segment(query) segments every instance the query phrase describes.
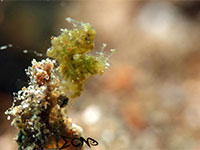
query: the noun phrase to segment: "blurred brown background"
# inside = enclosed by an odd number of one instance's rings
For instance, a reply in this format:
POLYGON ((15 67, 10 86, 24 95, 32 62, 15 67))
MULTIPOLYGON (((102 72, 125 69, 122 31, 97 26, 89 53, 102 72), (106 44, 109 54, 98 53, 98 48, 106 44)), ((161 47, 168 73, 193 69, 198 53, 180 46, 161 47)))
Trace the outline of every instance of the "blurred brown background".
POLYGON ((6 119, 4 112, 12 104, 12 93, 17 91, 27 84, 28 79, 25 74, 24 69, 28 67, 33 58, 40 60, 46 57, 45 54, 46 49, 50 47, 50 37, 60 33, 60 28, 71 28, 72 26, 64 20, 67 17, 91 23, 97 31, 96 44, 95 51, 100 50, 103 42, 108 44, 106 50, 109 56, 109 49, 113 48, 117 49, 110 61, 111 67, 105 71, 104 75, 96 77, 87 83, 84 93, 75 103, 71 109, 69 114, 73 121, 83 127, 86 138, 91 137, 99 141, 99 146, 90 148, 93 150, 196 150, 200 149, 200 59, 200 1, 188 1, 166 0, 167 1, 149 0, 138 1, 130 0, 108 0, 49 1, 0 1, 0 46, 12 44, 13 46, 0 51, 0 150, 17 150, 17 145, 12 141, 17 132, 6 119), (43 53, 42 57, 37 53, 43 53))

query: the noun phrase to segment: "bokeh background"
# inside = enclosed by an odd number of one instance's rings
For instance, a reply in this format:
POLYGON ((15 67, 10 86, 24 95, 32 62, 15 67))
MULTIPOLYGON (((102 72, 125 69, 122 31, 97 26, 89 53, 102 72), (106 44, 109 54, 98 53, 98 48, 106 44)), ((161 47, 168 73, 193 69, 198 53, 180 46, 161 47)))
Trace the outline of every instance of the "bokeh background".
POLYGON ((10 107, 12 103, 12 93, 16 92, 29 82, 25 74, 24 69, 28 67, 33 58, 40 60, 46 57, 45 52, 50 46, 50 37, 55 36, 60 34, 60 28, 70 28, 73 26, 65 21, 65 17, 71 17, 77 20, 91 23, 97 31, 96 44, 95 51, 100 50, 103 42, 108 44, 105 50, 109 56, 109 48, 114 48, 117 50, 110 60, 111 66, 102 76, 98 76, 92 79, 88 82, 82 95, 74 104, 70 110, 69 115, 73 121, 83 127, 86 138, 91 137, 99 141, 99 146, 90 148, 93 150, 196 150, 200 149, 200 36, 200 1, 195 1, 167 0, 163 1, 155 0, 99 0, 41 1, 12 1, 0 0, 0 46, 8 46, 0 49, 0 150, 16 150, 17 146, 13 139, 17 132, 15 128, 10 126, 10 121, 7 121, 4 111, 10 107))

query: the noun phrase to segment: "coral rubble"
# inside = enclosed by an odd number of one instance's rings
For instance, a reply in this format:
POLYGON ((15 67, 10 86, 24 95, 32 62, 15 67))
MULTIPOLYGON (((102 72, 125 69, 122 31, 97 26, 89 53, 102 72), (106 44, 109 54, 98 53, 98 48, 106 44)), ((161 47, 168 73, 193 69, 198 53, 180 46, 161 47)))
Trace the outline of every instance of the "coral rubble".
MULTIPOLYGON (((74 27, 72 30, 64 29, 61 30, 61 35, 57 37, 52 37, 52 47, 47 50, 47 55, 53 59, 48 58, 39 62, 34 59, 32 61, 32 66, 28 67, 26 72, 30 79, 30 81, 27 87, 23 87, 21 90, 14 94, 14 101, 12 106, 5 112, 8 116, 8 120, 13 115, 12 125, 19 129, 16 139, 19 150, 27 150, 60 149, 65 143, 62 138, 63 135, 69 138, 69 139, 81 137, 83 133, 82 128, 75 124, 71 120, 67 115, 68 109, 70 105, 76 97, 80 96, 81 92, 83 91, 83 87, 88 78, 96 74, 102 74, 103 72, 109 65, 107 61, 109 56, 105 56, 103 51, 99 52, 96 57, 88 54, 94 47, 94 40, 96 33, 95 29, 88 23, 79 22, 67 17, 67 21, 73 23, 74 27)), ((80 145, 77 149, 82 149, 82 145, 80 145)), ((71 146, 67 148, 73 149, 73 147, 71 146)))

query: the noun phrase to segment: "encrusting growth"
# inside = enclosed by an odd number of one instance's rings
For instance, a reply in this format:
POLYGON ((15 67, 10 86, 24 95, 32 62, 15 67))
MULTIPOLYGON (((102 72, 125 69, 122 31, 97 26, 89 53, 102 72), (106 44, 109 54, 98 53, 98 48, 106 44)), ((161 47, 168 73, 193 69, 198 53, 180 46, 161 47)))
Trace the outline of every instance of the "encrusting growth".
MULTIPOLYGON (((14 117, 11 124, 20 130, 16 138, 19 150, 35 150, 52 149, 58 150, 64 143, 61 137, 66 136, 71 139, 81 137, 83 133, 82 128, 75 124, 71 120, 67 115, 68 108, 75 98, 79 96, 82 93, 84 84, 88 79, 96 74, 102 74, 105 69, 109 66, 108 61, 109 56, 105 56, 103 51, 97 53, 97 56, 93 56, 88 54, 94 47, 94 40, 96 33, 95 29, 88 23, 79 22, 67 17, 67 21, 71 22, 74 26, 73 30, 63 29, 61 31, 61 35, 57 37, 52 37, 52 47, 47 50, 47 56, 54 59, 53 60, 48 58, 39 62, 34 59, 32 61, 32 66, 27 68, 26 72, 30 79, 28 87, 23 87, 21 90, 14 94, 14 101, 12 106, 5 112, 10 120, 10 115, 14 117), (20 102, 20 104, 16 104, 20 102)), ((82 145, 75 149, 83 149, 82 145)), ((74 149, 71 145, 68 149, 74 149)))

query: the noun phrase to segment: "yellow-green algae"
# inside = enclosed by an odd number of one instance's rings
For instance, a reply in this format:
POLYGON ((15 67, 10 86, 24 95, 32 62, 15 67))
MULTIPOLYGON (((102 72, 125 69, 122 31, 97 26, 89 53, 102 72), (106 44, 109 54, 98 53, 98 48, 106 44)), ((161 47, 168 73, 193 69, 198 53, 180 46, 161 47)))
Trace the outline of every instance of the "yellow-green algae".
MULTIPOLYGON (((69 95, 69 97, 73 98, 79 96, 83 90, 83 86, 85 82, 90 77, 91 77, 96 74, 102 74, 104 70, 108 64, 106 59, 105 58, 100 56, 98 57, 92 56, 88 54, 94 47, 94 39, 96 35, 96 32, 94 28, 88 23, 78 22, 70 18, 67 18, 68 21, 73 23, 75 27, 79 27, 71 30, 65 29, 61 30, 62 32, 61 36, 56 37, 52 37, 52 46, 47 52, 47 56, 54 58, 60 65, 59 68, 61 75, 64 79, 64 81, 65 81, 63 85, 64 91, 66 91, 69 95)), ((99 54, 103 56, 103 53, 99 54)))
MULTIPOLYGON (((78 97, 82 93, 84 84, 89 78, 96 74, 102 74, 109 64, 107 63, 109 56, 105 56, 103 51, 97 53, 97 56, 93 56, 88 54, 94 47, 94 40, 96 33, 95 29, 88 23, 79 22, 67 17, 68 21, 73 23, 75 28, 71 30, 63 29, 61 35, 57 37, 52 37, 52 47, 47 52, 47 56, 48 56, 56 60, 52 60, 48 58, 38 62, 34 58, 31 65, 26 71, 26 72, 30 79, 30 81, 27 87, 23 87, 21 90, 14 94, 14 101, 12 106, 5 112, 8 116, 8 120, 10 119, 10 115, 13 116, 13 120, 11 124, 19 130, 16 140, 17 141, 19 150, 59 150, 65 141, 62 140, 61 136, 66 136, 71 139, 82 136, 82 128, 75 124, 71 120, 67 115, 67 113, 71 99, 78 97), (20 102, 20 105, 15 104, 20 102)), ((67 147, 68 150, 71 149, 82 150, 83 148, 81 144, 79 148, 67 147)), ((104 43, 103 47, 105 47, 104 43)))

